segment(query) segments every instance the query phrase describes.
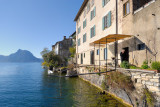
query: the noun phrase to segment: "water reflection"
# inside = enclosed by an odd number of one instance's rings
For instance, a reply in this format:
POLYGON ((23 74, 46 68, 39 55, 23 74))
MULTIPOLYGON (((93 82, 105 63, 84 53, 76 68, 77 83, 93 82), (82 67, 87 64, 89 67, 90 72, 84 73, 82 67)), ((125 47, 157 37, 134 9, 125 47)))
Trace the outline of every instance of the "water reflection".
POLYGON ((44 72, 43 84, 45 88, 44 90, 43 88, 43 95, 44 99, 48 100, 49 97, 50 101, 50 105, 54 106, 63 107, 72 107, 70 106, 77 107, 97 107, 101 106, 110 107, 124 107, 124 105, 123 105, 108 95, 101 95, 97 93, 100 91, 100 90, 92 85, 86 82, 81 79, 77 78, 64 78, 52 77, 46 76, 46 75, 44 72))

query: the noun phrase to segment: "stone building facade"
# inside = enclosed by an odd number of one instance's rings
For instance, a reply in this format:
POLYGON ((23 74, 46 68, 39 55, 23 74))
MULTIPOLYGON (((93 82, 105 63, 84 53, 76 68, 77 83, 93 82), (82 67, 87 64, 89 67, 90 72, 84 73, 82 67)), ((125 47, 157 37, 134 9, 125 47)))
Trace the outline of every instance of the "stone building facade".
POLYGON ((128 35, 132 35, 132 37, 127 39, 118 41, 118 59, 120 59, 120 53, 122 49, 126 50, 129 56, 129 62, 134 65, 141 66, 144 60, 148 60, 148 62, 156 61, 160 61, 160 52, 158 48, 160 43, 160 19, 160 8, 159 3, 160 5, 160 0, 143 0, 145 1, 137 0, 118 0, 118 15, 117 13, 118 22, 116 22, 116 4, 115 0, 84 0, 84 1, 80 9, 75 18, 76 24, 76 30, 77 34, 76 38, 77 44, 76 50, 77 56, 77 63, 84 65, 92 65, 92 59, 96 65, 100 64, 105 66, 105 62, 106 58, 109 62, 114 56, 114 43, 108 44, 107 48, 103 45, 99 46, 95 46, 95 50, 91 43, 104 37, 111 34, 116 34, 116 24, 118 24, 118 34, 128 35), (99 60, 101 61, 99 64, 99 60), (100 53, 100 58, 99 56, 100 53))
POLYGON ((63 59, 67 59, 66 58, 68 59, 69 58, 71 54, 70 55, 69 49, 72 45, 72 39, 70 38, 66 38, 66 37, 65 35, 63 40, 56 43, 56 44, 52 46, 52 50, 63 59))

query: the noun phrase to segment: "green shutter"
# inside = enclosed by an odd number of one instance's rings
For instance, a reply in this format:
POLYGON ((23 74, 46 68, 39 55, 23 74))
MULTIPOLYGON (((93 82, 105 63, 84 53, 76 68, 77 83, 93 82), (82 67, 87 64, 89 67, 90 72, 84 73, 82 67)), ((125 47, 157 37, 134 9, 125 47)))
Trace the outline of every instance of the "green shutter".
POLYGON ((85 41, 87 41, 87 34, 85 34, 85 41))
POLYGON ((92 27, 90 30, 90 38, 92 38, 92 27))
POLYGON ((105 21, 105 17, 103 17, 102 20, 102 30, 105 30, 105 24, 104 26, 105 21))
POLYGON ((105 0, 102 0, 102 7, 106 6, 105 5, 105 0))
POLYGON ((94 9, 94 18, 96 15, 96 6, 94 9))
POLYGON ((85 20, 85 28, 87 25, 87 20, 85 20))
POLYGON ((90 13, 90 20, 92 20, 92 10, 90 13))
POLYGON ((94 37, 96 33, 96 26, 94 24, 94 37))
POLYGON ((111 25, 111 10, 108 14, 108 19, 107 17, 108 21, 107 23, 109 28, 111 25))

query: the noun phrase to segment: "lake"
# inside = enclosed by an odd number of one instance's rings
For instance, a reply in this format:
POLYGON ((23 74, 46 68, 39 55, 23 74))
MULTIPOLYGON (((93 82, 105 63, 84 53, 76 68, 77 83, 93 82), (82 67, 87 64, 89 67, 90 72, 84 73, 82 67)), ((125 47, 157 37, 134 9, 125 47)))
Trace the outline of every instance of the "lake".
POLYGON ((47 76, 47 74, 43 68, 42 70, 41 63, 0 63, 0 107, 97 107, 101 106, 112 107, 124 107, 124 105, 123 105, 108 95, 101 95, 99 94, 100 90, 97 88, 77 77, 78 78, 62 78, 50 76, 47 76))

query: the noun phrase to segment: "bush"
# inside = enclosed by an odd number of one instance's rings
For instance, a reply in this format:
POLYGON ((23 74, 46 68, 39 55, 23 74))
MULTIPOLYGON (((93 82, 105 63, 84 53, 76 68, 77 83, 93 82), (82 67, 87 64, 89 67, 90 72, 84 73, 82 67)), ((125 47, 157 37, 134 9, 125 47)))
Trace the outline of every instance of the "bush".
POLYGON ((150 67, 147 65, 142 65, 141 68, 144 69, 148 69, 150 67))
POLYGON ((140 67, 143 69, 148 69, 149 68, 148 63, 148 61, 146 60, 142 63, 144 64, 140 67))
POLYGON ((130 69, 137 69, 139 67, 134 66, 130 66, 130 69))
POLYGON ((151 67, 153 68, 151 69, 160 70, 160 62, 155 61, 157 62, 152 62, 151 67))
POLYGON ((131 68, 130 67, 130 66, 129 62, 125 61, 123 61, 120 66, 121 67, 127 69, 131 68))

